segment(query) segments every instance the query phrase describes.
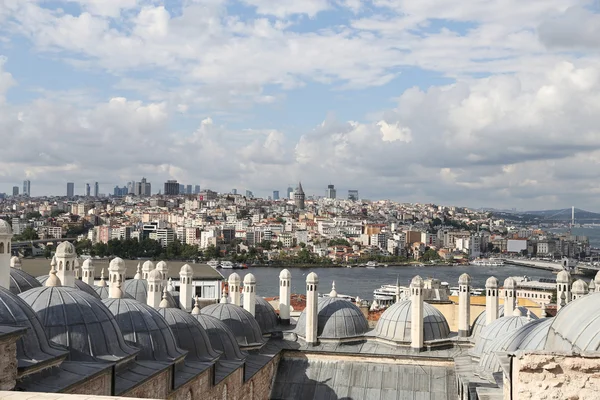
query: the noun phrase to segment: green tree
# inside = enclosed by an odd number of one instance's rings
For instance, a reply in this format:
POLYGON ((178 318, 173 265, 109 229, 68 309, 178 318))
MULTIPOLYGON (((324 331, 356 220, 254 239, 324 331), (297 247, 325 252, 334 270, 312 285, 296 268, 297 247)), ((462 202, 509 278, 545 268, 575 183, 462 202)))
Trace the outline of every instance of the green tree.
POLYGON ((35 230, 31 227, 28 227, 24 229, 24 231, 19 235, 15 235, 12 240, 17 242, 20 241, 39 240, 39 236, 35 230))
POLYGON ((328 243, 329 246, 337 246, 337 245, 350 247, 350 243, 345 239, 341 238, 334 238, 336 239, 331 239, 328 243))
POLYGON ((217 248, 213 245, 209 245, 203 252, 204 257, 212 259, 217 258, 220 256, 220 253, 217 248))
POLYGON ((267 240, 262 240, 264 241, 260 242, 260 247, 261 247, 265 250, 271 250, 271 246, 272 242, 267 240))
POLYGON ((441 258, 438 253, 434 250, 433 249, 429 249, 425 251, 421 258, 422 261, 433 261, 441 259, 441 258))
POLYGON ((42 217, 42 215, 37 211, 32 211, 34 212, 30 212, 26 213, 25 218, 28 220, 33 219, 37 219, 42 217))
POLYGON ((280 250, 283 248, 283 243, 280 241, 278 241, 276 245, 277 249, 280 250))
POLYGON ((306 243, 302 242, 300 242, 299 245, 302 249, 306 248, 306 243))
POLYGON ((51 213, 51 217, 54 218, 55 218, 60 215, 66 213, 66 211, 62 210, 53 210, 51 213))

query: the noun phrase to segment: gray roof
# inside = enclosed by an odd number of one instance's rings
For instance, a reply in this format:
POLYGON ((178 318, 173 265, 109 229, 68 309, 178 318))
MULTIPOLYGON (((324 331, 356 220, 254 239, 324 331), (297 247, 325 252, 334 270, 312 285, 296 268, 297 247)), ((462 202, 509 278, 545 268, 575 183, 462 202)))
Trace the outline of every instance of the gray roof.
MULTIPOLYGON (((129 279, 124 282, 122 289, 127 293, 139 302, 143 303, 147 303, 148 284, 145 279, 129 279)), ((169 291, 166 294, 169 307, 173 307, 178 308, 179 306, 169 291)))
MULTIPOLYGON (((110 295, 110 287, 108 286, 92 286, 93 290, 94 290, 101 300, 108 299, 110 295)), ((129 293, 123 291, 123 298, 133 299, 133 295, 132 297, 129 293)))
POLYGON ((10 267, 10 291, 16 295, 32 288, 42 286, 40 282, 34 277, 23 270, 10 267))
POLYGON ((181 348, 189 352, 185 360, 206 361, 213 361, 219 357, 219 353, 214 350, 211 345, 210 340, 205 330, 198 320, 188 313, 178 308, 161 308, 157 310, 165 319, 174 335, 177 343, 181 348))
POLYGON ((196 319, 197 319, 205 330, 209 338, 211 344, 214 349, 222 353, 222 358, 229 361, 237 361, 242 360, 247 356, 240 349, 234 334, 226 324, 220 320, 212 316, 204 314, 197 315, 191 315, 196 319))
POLYGON ((114 316, 122 332, 125 339, 135 344, 142 349, 138 358, 143 360, 164 361, 176 361, 183 357, 187 352, 178 347, 175 337, 167 322, 158 311, 146 304, 133 299, 115 298, 109 298, 102 301, 114 316))
MULTIPOLYGON (((411 342, 411 310, 412 300, 405 300, 394 304, 385 311, 381 316, 376 327, 376 335, 380 338, 396 342, 411 342)), ((441 312, 433 306, 425 302, 423 305, 423 335, 424 341, 429 341, 443 339, 447 338, 450 334, 450 330, 447 321, 441 312)))
POLYGON ((571 352, 596 351, 600 349, 600 293, 593 293, 571 302, 560 309, 550 327, 545 345, 545 349, 551 351, 571 352))
MULTIPOLYGON (((369 330, 368 323, 365 317, 358 307, 349 301, 335 297, 321 297, 318 302, 318 321, 317 334, 319 338, 341 339, 345 338, 362 336, 369 330)), ((296 327, 296 332, 302 336, 305 336, 306 324, 306 310, 304 310, 299 317, 296 327)))
POLYGON ((257 296, 255 298, 255 317, 260 327, 263 334, 271 333, 277 331, 278 321, 278 317, 272 305, 266 300, 263 297, 257 296))
POLYGON ((0 325, 16 326, 28 328, 26 332, 17 342, 17 355, 18 367, 22 368, 65 356, 69 353, 65 349, 60 347, 49 341, 46 334, 43 326, 37 315, 25 301, 16 295, 4 288, 0 287, 0 325))
POLYGON ((483 329, 480 335, 476 339, 475 346, 472 350, 471 354, 477 357, 480 357, 485 354, 493 340, 499 337, 503 337, 517 329, 529 323, 531 319, 521 316, 513 316, 509 317, 505 317, 499 318, 491 323, 483 329))
MULTIPOLYGON (((91 286, 79 279, 75 279, 75 288, 83 291, 99 299, 101 299, 101 298, 95 289, 91 286)), ((37 280, 41 283, 42 287, 46 282, 49 277, 49 275, 43 275, 45 276, 41 276, 37 277, 37 280)))
MULTIPOLYGON (((475 338, 482 333, 481 332, 486 325, 486 318, 487 314, 485 310, 479 314, 476 318, 471 328, 471 337, 475 338)), ((504 315, 504 305, 498 305, 498 318, 503 317, 504 315)), ((526 307, 520 306, 517 308, 521 311, 522 315, 526 316, 529 310, 526 307)), ((534 319, 539 319, 535 314, 531 313, 531 318, 534 319)))
POLYGON ((70 352, 70 359, 76 361, 116 361, 135 354, 136 350, 125 343, 123 336, 114 317, 101 301, 83 291, 70 287, 41 287, 32 289, 19 295, 37 314, 50 340, 68 347, 70 352))
POLYGON ((230 303, 218 303, 206 307, 202 309, 202 314, 209 315, 214 317, 222 321, 227 325, 234 335, 238 343, 242 348, 259 346, 263 345, 265 341, 262 335, 261 329, 256 319, 247 311, 241 307, 230 303))

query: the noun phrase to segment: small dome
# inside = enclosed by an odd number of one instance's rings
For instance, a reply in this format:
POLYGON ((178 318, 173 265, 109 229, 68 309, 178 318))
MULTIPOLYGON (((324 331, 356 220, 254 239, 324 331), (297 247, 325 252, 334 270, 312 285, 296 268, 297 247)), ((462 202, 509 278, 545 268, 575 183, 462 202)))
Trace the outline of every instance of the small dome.
POLYGON ((162 281, 162 273, 157 269, 155 269, 151 271, 150 272, 148 275, 147 280, 158 281, 162 281))
MULTIPOLYGON (((478 337, 481 333, 482 330, 486 327, 486 323, 487 315, 486 311, 484 310, 477 316, 471 328, 471 337, 474 338, 478 337)), ((531 318, 536 320, 539 318, 534 314, 529 312, 529 310, 525 307, 521 306, 517 307, 520 311, 522 315, 526 315, 530 314, 531 318)), ((498 305, 498 318, 504 317, 504 305, 498 305)))
MULTIPOLYGON (((339 298, 324 297, 319 299, 318 304, 318 319, 317 334, 319 338, 330 339, 340 339, 363 336, 369 329, 367 321, 363 314, 358 307, 349 301, 339 298)), ((296 327, 296 332, 304 337, 306 329, 306 310, 304 310, 299 317, 296 327)))
MULTIPOLYGON (((75 288, 83 291, 89 294, 98 299, 102 299, 101 298, 95 289, 96 288, 89 285, 81 280, 77 279, 76 278, 74 282, 75 284, 75 288)), ((36 278, 42 286, 46 286, 45 285, 49 277, 49 275, 44 275, 36 278)))
POLYGON ((222 353, 222 358, 229 361, 239 361, 246 358, 246 354, 240 350, 240 348, 234 334, 226 324, 220 320, 212 316, 200 313, 202 314, 191 315, 201 324, 208 336, 212 347, 216 350, 222 353))
POLYGON ((529 318, 522 316, 508 316, 499 318, 488 325, 482 330, 480 335, 475 340, 475 346, 472 350, 470 354, 478 358, 485 354, 492 341, 499 337, 503 337, 515 330, 525 325, 531 321, 529 318))
POLYGON ((17 357, 18 367, 21 368, 58 357, 67 354, 67 350, 49 341, 42 324, 37 315, 25 301, 4 288, 0 287, 0 325, 15 326, 28 328, 17 341, 17 357))
POLYGON ((241 307, 230 303, 220 303, 207 306, 201 310, 203 314, 212 316, 224 322, 234 334, 239 345, 243 347, 249 347, 260 346, 264 344, 264 340, 262 336, 262 331, 256 319, 247 311, 241 307))
POLYGON ((279 278, 282 279, 291 279, 291 274, 289 270, 287 269, 283 269, 280 273, 279 278))
POLYGON ((70 287, 38 287, 30 290, 19 295, 37 314, 50 340, 69 348, 71 361, 117 361, 135 354, 136 350, 125 343, 123 336, 114 317, 101 301, 83 291, 70 287))
POLYGON ((241 281, 240 275, 234 272, 228 278, 228 283, 231 284, 239 285, 241 281))
POLYGON ((203 361, 213 361, 219 357, 219 353, 213 349, 209 338, 205 330, 198 320, 188 313, 178 308, 161 308, 156 311, 163 316, 174 335, 178 346, 187 351, 186 360, 203 361))
POLYGON ((10 268, 10 291, 16 295, 36 287, 41 287, 42 285, 36 278, 24 271, 20 269, 14 268, 10 268))
POLYGON ((166 321, 159 312, 150 306, 132 299, 116 298, 110 298, 102 301, 113 314, 122 332, 125 339, 137 345, 142 349, 138 357, 143 360, 166 361, 175 361, 185 356, 186 352, 178 347, 175 337, 166 321))
POLYGON ((159 261, 156 265, 156 269, 160 271, 168 271, 168 266, 166 262, 164 261, 159 261))
POLYGON ((251 273, 249 273, 245 275, 244 280, 244 285, 255 284, 256 284, 256 280, 255 276, 251 273))
POLYGON ((255 296, 255 317, 260 327, 263 334, 271 333, 277 330, 278 320, 277 315, 274 309, 270 303, 263 298, 259 296, 255 296))
POLYGON ((596 285, 594 280, 592 280, 594 279, 590 280, 590 282, 588 286, 589 291, 591 292, 595 291, 595 289, 596 285))
MULTIPOLYGON (((143 279, 129 279, 125 281, 122 287, 124 294, 132 296, 136 300, 142 303, 147 303, 148 287, 148 282, 143 279)), ((170 307, 179 308, 178 302, 174 298, 172 292, 166 292, 166 298, 170 307)))
POLYGON ((19 257, 15 256, 12 256, 10 260, 10 267, 20 269, 21 267, 21 261, 19 257))
POLYGON ((548 336, 545 345, 545 350, 559 352, 594 352, 600 349, 600 312, 600 292, 596 292, 570 302, 565 306, 563 306, 554 318, 549 330, 548 336))
POLYGON ((2 219, 0 219, 0 235, 12 235, 12 229, 10 225, 6 220, 2 219))
POLYGON ((504 288, 509 289, 515 289, 517 286, 515 278, 509 277, 505 279, 504 284, 504 288))
POLYGON ((580 294, 584 294, 588 292, 588 286, 586 282, 581 279, 578 279, 573 283, 572 288, 572 292, 575 293, 580 294))
POLYGON ((122 258, 116 257, 110 261, 108 269, 110 270, 108 271, 116 271, 125 270, 126 268, 124 260, 122 258))
POLYGON ((93 263, 91 259, 85 259, 82 264, 82 270, 85 269, 87 270, 94 269, 94 267, 93 263))
POLYGON ((185 264, 181 267, 180 271, 180 275, 193 275, 193 270, 189 264, 185 264))
POLYGON ((313 272, 312 272, 308 274, 306 279, 306 283, 314 284, 318 284, 319 281, 318 278, 317 274, 313 272))
POLYGON ((55 254, 56 257, 76 257, 76 251, 75 246, 71 243, 67 241, 64 241, 59 244, 56 249, 55 254))
POLYGON ((596 283, 599 283, 600 281, 600 271, 598 271, 595 276, 594 281, 595 279, 596 283))
POLYGON ((565 270, 561 270, 557 275, 556 281, 558 282, 556 283, 569 283, 571 279, 571 277, 569 273, 565 270))
MULTIPOLYGON (((411 342, 411 310, 412 300, 405 300, 394 304, 385 311, 381 316, 376 326, 375 332, 378 338, 398 342, 411 342)), ((441 312, 433 306, 425 302, 423 304, 423 339, 425 342, 447 338, 450 334, 449 326, 445 318, 441 312)))
POLYGON ((458 281, 459 285, 470 285, 471 281, 471 277, 466 273, 462 273, 464 274, 461 274, 458 281))
POLYGON ((493 276, 490 276, 486 281, 485 287, 488 288, 498 288, 499 282, 497 278, 493 276))
MULTIPOLYGON (((95 292, 98 297, 102 300, 107 299, 110 297, 110 287, 108 286, 95 286, 91 288, 95 291, 95 292)), ((132 298, 134 297, 125 292, 122 292, 122 298, 134 299, 132 298)))
POLYGON ((142 266, 142 271, 146 272, 150 272, 150 271, 155 269, 154 263, 152 261, 148 260, 144 262, 142 266))
POLYGON ((423 280, 420 276, 416 275, 411 281, 410 286, 413 287, 422 287, 423 285, 423 280))

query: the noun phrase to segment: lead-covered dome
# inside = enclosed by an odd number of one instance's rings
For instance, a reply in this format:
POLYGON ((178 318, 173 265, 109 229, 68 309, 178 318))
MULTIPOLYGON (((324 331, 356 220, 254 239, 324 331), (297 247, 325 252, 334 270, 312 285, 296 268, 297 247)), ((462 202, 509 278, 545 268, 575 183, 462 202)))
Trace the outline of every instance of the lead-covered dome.
MULTIPOLYGON (((83 291, 99 299, 101 299, 101 298, 95 289, 95 288, 89 285, 81 280, 77 279, 74 280, 75 288, 83 291)), ((44 286, 49 277, 49 275, 44 275, 36 278, 41 284, 41 286, 44 286)))
POLYGON ((34 277, 23 270, 10 267, 10 291, 16 295, 36 287, 42 287, 41 283, 34 277))
POLYGON ((102 301, 114 316, 116 321, 122 332, 125 339, 138 345, 141 349, 139 357, 144 360, 165 361, 176 361, 185 356, 186 352, 178 346, 174 335, 167 322, 157 310, 145 304, 132 299, 116 298, 110 298, 102 301))
POLYGON ((600 292, 595 292, 570 302, 565 306, 563 306, 554 318, 549 330, 545 346, 545 350, 558 352, 593 352, 600 349, 600 292))
POLYGON ((277 330, 278 320, 277 315, 274 309, 270 303, 266 300, 259 296, 255 296, 255 318, 259 325, 263 334, 271 333, 277 330))
POLYGON ((202 309, 202 314, 212 316, 224 322, 234 334, 239 345, 243 347, 249 347, 262 346, 265 341, 262 335, 261 329, 256 319, 247 311, 241 307, 230 303, 220 303, 207 306, 202 309))
MULTIPOLYGON (((318 304, 318 316, 317 337, 325 339, 342 339, 363 336, 369 329, 367 320, 363 314, 357 306, 351 302, 337 297, 324 297, 319 299, 318 304)), ((296 328, 296 332, 304 337, 306 329, 306 310, 304 310, 299 317, 296 328)))
POLYGON ((475 346, 470 352, 472 356, 478 358, 485 354, 490 344, 498 337, 504 337, 519 328, 529 323, 532 319, 522 316, 509 316, 505 317, 499 318, 491 323, 482 330, 480 335, 476 339, 475 346))
MULTIPOLYGON (((410 342, 412 321, 411 310, 412 300, 404 300, 393 305, 386 310, 381 316, 377 324, 375 332, 377 337, 383 339, 395 342, 410 342)), ((423 304, 423 338, 424 342, 436 340, 445 339, 450 335, 450 330, 447 321, 441 312, 433 306, 425 302, 423 304)))
MULTIPOLYGON (((485 309, 477 316, 471 328, 471 337, 475 339, 480 335, 482 330, 486 327, 486 323, 487 313, 485 309)), ((529 312, 528 308, 521 306, 517 307, 522 315, 529 315, 530 318, 535 319, 539 318, 534 314, 529 312)), ((504 305, 500 305, 498 308, 498 318, 504 317, 504 305)))
MULTIPOLYGON (((148 288, 148 284, 147 280, 143 279, 130 279, 125 281, 122 288, 124 293, 131 295, 134 299, 142 303, 147 303, 148 288)), ((178 308, 179 306, 178 302, 174 299, 172 294, 168 290, 166 294, 166 298, 169 307, 173 307, 178 308)))
POLYGON ((40 287, 34 288, 19 295, 37 314, 50 340, 67 347, 70 352, 70 359, 76 361, 117 361, 136 354, 136 350, 125 343, 120 329, 113 315, 100 300, 80 290, 70 287, 40 287))
POLYGON ((209 338, 212 347, 221 353, 223 359, 230 361, 239 361, 245 359, 246 355, 241 351, 235 336, 234 334, 224 322, 212 316, 204 314, 191 314, 202 326, 205 330, 209 338))

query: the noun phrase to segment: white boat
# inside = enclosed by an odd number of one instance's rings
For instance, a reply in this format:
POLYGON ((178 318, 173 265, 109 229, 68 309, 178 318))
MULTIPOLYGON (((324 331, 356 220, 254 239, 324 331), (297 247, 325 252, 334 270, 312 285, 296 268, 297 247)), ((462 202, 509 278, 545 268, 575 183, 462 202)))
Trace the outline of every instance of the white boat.
MULTIPOLYGON (((348 295, 341 294, 337 294, 336 297, 341 299, 344 300, 352 302, 356 302, 356 297, 348 295)), ((323 294, 319 294, 318 297, 330 297, 328 292, 323 294)))
POLYGON ((480 266, 492 266, 492 267, 505 265, 504 264, 504 260, 495 258, 491 258, 487 259, 476 259, 470 262, 471 265, 480 266))
POLYGON ((220 264, 218 260, 211 260, 207 262, 208 265, 215 269, 219 267, 220 264))
MULTIPOLYGON (((485 294, 485 290, 483 289, 475 288, 471 288, 470 293, 471 296, 482 296, 485 294)), ((450 290, 450 295, 453 296, 458 296, 459 294, 459 287, 451 287, 450 290)))
POLYGON ((221 261, 220 267, 224 269, 232 269, 234 268, 234 264, 230 261, 223 261, 222 263, 221 261))

